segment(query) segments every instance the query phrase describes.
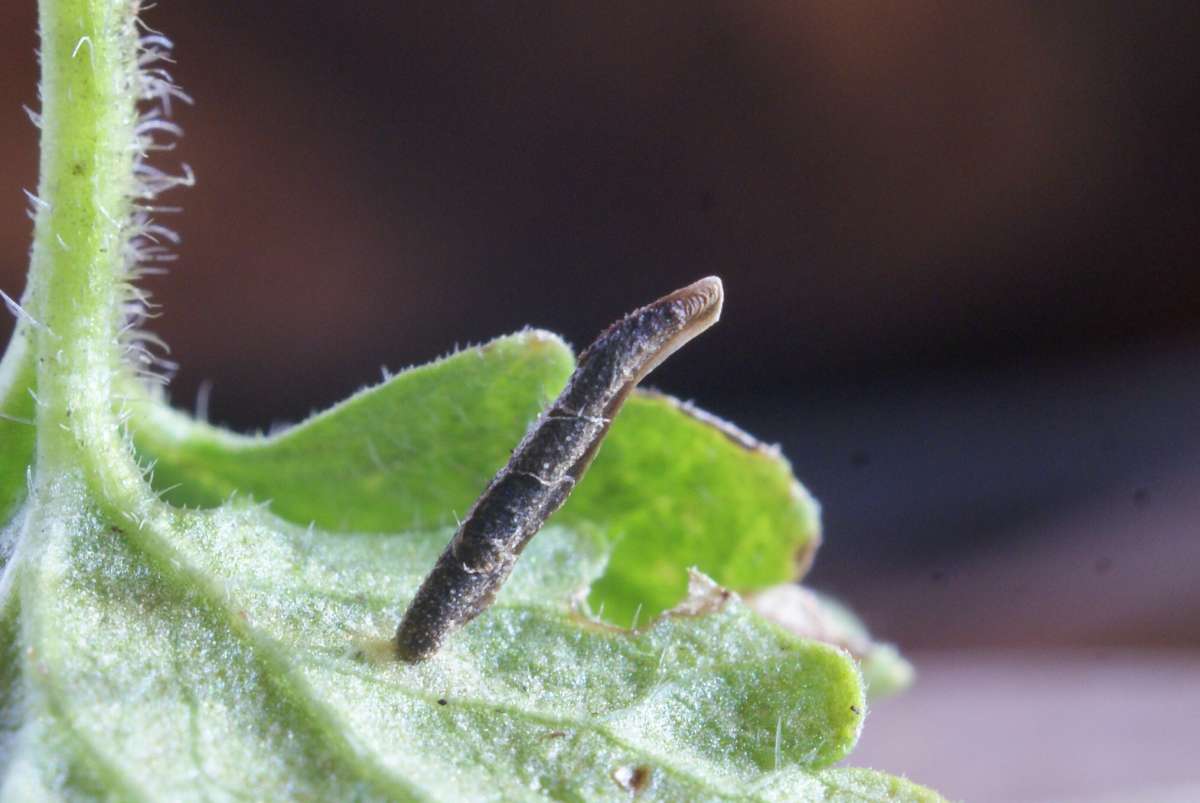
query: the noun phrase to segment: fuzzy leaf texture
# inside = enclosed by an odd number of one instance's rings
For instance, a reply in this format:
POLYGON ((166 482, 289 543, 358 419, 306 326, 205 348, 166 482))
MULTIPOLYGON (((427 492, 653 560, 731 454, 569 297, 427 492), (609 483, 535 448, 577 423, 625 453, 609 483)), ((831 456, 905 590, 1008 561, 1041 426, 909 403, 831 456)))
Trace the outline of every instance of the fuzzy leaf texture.
POLYGON ((816 546, 816 511, 779 456, 663 396, 633 399, 576 497, 531 544, 494 604, 424 664, 396 661, 390 640, 400 613, 450 536, 455 513, 465 509, 572 366, 572 355, 554 336, 527 331, 404 373, 277 437, 245 439, 172 411, 130 369, 151 342, 135 330, 145 300, 131 283, 162 235, 150 218, 157 195, 179 181, 149 169, 138 157, 169 124, 134 104, 179 97, 161 72, 144 71, 166 42, 154 33, 139 42, 132 0, 41 0, 44 125, 33 259, 20 321, 0 370, 0 800, 629 800, 939 800, 930 790, 868 770, 830 768, 853 748, 867 711, 862 673, 847 650, 776 626, 692 565, 732 588, 751 591, 793 578, 816 546), (597 599, 622 623, 642 607, 641 627, 626 630, 592 613, 597 599))
MULTIPOLYGON (((338 530, 387 532, 454 524, 501 466, 540 408, 560 391, 575 364, 571 351, 557 336, 529 330, 409 371, 360 393, 330 411, 273 437, 242 437, 191 420, 158 404, 131 422, 141 453, 155 464, 154 484, 177 504, 213 506, 240 492, 270 503, 271 511, 293 522, 338 530)), ((686 588, 686 567, 696 565, 726 586, 745 591, 794 579, 807 564, 820 536, 816 505, 793 477, 789 465, 776 451, 668 397, 639 391, 623 408, 588 475, 553 522, 565 525, 595 524, 614 551, 591 596, 594 608, 604 604, 607 620, 629 626, 635 614, 645 621, 680 601, 686 588)))
MULTIPOLYGON (((49 778, 79 778, 83 788, 117 788, 125 794, 176 799, 250 784, 279 796, 383 799, 556 798, 621 798, 634 780, 659 799, 792 799, 800 788, 825 797, 869 788, 889 799, 923 799, 921 790, 880 776, 816 770, 844 756, 857 737, 866 708, 859 673, 844 651, 777 630, 734 598, 688 613, 672 614, 634 633, 593 621, 573 603, 604 570, 609 544, 603 523, 551 528, 536 538, 494 607, 461 633, 430 663, 414 667, 391 660, 386 644, 400 611, 452 531, 438 526, 391 534, 331 532, 284 522, 260 505, 238 500, 210 510, 173 509, 139 528, 89 509, 87 488, 54 487, 9 524, 5 542, 17 543, 22 582, 6 596, 7 652, 34 677, 11 676, 8 698, 47 707, 40 720, 54 723, 44 737, 14 739, 8 782, 16 794, 51 795, 49 778), (29 536, 31 515, 56 524, 53 538, 29 536)), ((548 341, 537 333, 519 335, 389 380, 394 386, 440 369, 437 385, 452 399, 473 399, 491 360, 497 370, 488 387, 507 382, 522 361, 538 361, 548 341)), ((428 471, 451 471, 436 452, 423 456, 428 471)), ((738 446, 723 459, 758 459, 738 446)), ((349 408, 323 414, 332 425, 349 408)), ((391 431, 377 416, 376 438, 391 431)), ((334 465, 348 455, 330 451, 334 465)), ((163 420, 179 415, 159 408, 163 420)))

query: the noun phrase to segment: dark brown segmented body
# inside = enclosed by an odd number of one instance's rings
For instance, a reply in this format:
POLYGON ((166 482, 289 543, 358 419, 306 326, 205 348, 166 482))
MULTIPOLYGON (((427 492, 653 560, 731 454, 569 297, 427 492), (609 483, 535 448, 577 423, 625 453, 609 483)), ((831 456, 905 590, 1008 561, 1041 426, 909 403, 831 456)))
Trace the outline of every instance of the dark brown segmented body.
POLYGON ((398 629, 395 642, 401 659, 420 661, 435 653, 448 632, 475 617, 489 606, 527 543, 566 499, 594 457, 615 413, 639 381, 666 357, 718 319, 723 300, 721 280, 710 276, 633 312, 608 328, 579 358, 578 365, 561 395, 541 416, 473 506, 415 596, 398 629))

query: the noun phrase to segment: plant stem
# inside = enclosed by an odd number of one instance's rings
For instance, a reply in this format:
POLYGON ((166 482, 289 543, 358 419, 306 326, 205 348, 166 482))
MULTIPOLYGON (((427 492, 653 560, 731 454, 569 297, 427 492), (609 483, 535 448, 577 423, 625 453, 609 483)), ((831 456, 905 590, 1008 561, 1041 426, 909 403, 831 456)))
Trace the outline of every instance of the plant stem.
POLYGON ((141 474, 122 436, 113 407, 113 386, 121 366, 120 333, 132 199, 136 185, 134 174, 138 93, 138 39, 135 26, 138 0, 40 0, 42 127, 40 178, 30 276, 28 313, 36 320, 37 394, 37 473, 52 475, 76 466, 102 502, 117 503, 143 495, 141 474))

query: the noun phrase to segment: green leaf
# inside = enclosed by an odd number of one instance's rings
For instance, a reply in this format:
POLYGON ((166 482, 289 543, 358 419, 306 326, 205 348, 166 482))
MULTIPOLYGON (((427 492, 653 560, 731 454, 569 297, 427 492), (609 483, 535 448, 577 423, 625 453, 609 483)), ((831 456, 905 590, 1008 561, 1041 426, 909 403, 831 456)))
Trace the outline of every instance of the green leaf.
POLYGON ((763 616, 799 636, 832 644, 846 650, 859 661, 870 696, 875 699, 902 691, 912 683, 915 670, 893 645, 876 641, 861 620, 845 606, 828 596, 789 582, 752 596, 748 601, 751 607, 763 616))
POLYGON ((81 504, 87 489, 64 483, 33 501, 17 559, 25 717, 47 728, 13 735, 18 775, 6 781, 13 788, 44 788, 62 797, 96 783, 125 797, 193 798, 248 787, 264 798, 464 800, 486 787, 503 800, 551 796, 621 797, 625 767, 646 774, 655 794, 672 800, 715 796, 757 799, 756 787, 779 772, 811 771, 842 758, 858 736, 865 704, 857 668, 843 651, 779 631, 699 575, 688 607, 634 633, 590 621, 569 603, 604 566, 603 544, 581 532, 554 527, 532 543, 496 603, 426 664, 408 665, 390 658, 389 641, 396 615, 450 535, 445 529, 400 536, 334 534, 286 525, 258 507, 240 505, 199 512, 166 511, 137 527, 114 524, 81 504))
POLYGON ((821 801, 825 803, 944 803, 943 798, 933 791, 904 779, 867 769, 851 768, 835 768, 812 774, 797 770, 775 773, 754 789, 756 800, 795 803, 799 801, 821 801))
MULTIPOLYGON (((327 528, 383 532, 450 524, 466 512, 546 401, 558 393, 574 365, 571 353, 557 336, 528 330, 402 373, 276 436, 242 437, 193 421, 156 404, 140 408, 130 425, 142 456, 155 465, 154 483, 173 503, 212 506, 239 492, 270 503, 271 511, 293 522, 327 528)), ((628 625, 638 615, 644 621, 677 603, 687 588, 687 567, 696 565, 723 585, 747 592, 794 578, 806 567, 818 540, 818 510, 778 452, 702 412, 660 394, 636 393, 619 414, 587 478, 552 522, 594 525, 615 547, 607 571, 594 590, 593 607, 604 604, 606 620, 628 625)))
MULTIPOLYGON (((910 801, 914 803, 940 803, 944 799, 932 790, 903 779, 870 770, 857 768, 837 768, 818 773, 818 780, 824 787, 826 796, 824 800, 830 803, 866 803, 870 801, 910 801)), ((788 800, 785 792, 779 799, 788 800)), ((801 799, 798 795, 791 800, 801 799)), ((813 798, 817 799, 814 791, 813 798)))
POLYGON ((601 523, 616 545, 608 570, 593 589, 594 605, 604 604, 610 620, 628 625, 635 616, 652 616, 676 603, 688 583, 683 567, 695 565, 725 586, 746 592, 797 578, 806 571, 819 541, 819 509, 814 501, 792 475, 790 466, 775 448, 764 445, 725 422, 662 394, 640 393, 630 400, 617 418, 589 474, 561 512, 559 521, 601 523))
POLYGON ((269 503, 274 513, 292 522, 335 530, 386 532, 453 524, 455 515, 464 514, 548 399, 555 397, 574 367, 572 352, 557 336, 538 330, 527 330, 404 372, 278 434, 270 436, 241 436, 199 422, 156 403, 138 404, 131 428, 141 455, 155 465, 154 484, 175 504, 213 507, 238 492, 269 503))
MULTIPOLYGON (((36 431, 34 424, 34 401, 29 391, 34 387, 34 364, 27 328, 19 323, 9 347, 0 363, 0 470, 0 524, 7 522, 26 494, 27 470, 32 461, 36 431)), ((0 566, 5 557, 0 554, 0 566)))

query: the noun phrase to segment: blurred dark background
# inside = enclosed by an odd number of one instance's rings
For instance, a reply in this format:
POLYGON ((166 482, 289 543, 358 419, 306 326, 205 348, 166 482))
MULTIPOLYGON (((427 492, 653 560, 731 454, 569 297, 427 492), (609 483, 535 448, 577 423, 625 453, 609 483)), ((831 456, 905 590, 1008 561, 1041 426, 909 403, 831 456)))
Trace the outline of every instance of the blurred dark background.
MULTIPOLYGON (((211 418, 246 430, 297 419, 394 369, 531 324, 560 332, 579 347, 623 311, 707 273, 725 278, 728 304, 721 325, 664 366, 653 381, 780 443, 824 508, 826 539, 812 581, 849 599, 877 631, 911 648, 1130 648, 1200 646, 1200 273, 1197 266, 1200 6, 1193 3, 669 3, 515 4, 293 3, 164 3, 149 19, 177 41, 177 78, 198 100, 176 114, 188 133, 176 155, 196 168, 199 185, 173 199, 185 205, 181 266, 152 285, 167 314, 156 325, 183 366, 171 388, 176 403, 191 407, 201 381, 212 380, 211 418)), ((0 286, 15 296, 22 288, 29 234, 21 188, 36 185, 36 134, 19 105, 36 105, 35 3, 23 0, 0 8, 0 175, 0 286)))

